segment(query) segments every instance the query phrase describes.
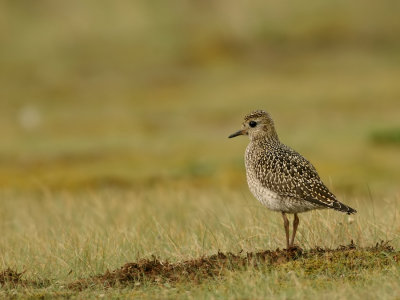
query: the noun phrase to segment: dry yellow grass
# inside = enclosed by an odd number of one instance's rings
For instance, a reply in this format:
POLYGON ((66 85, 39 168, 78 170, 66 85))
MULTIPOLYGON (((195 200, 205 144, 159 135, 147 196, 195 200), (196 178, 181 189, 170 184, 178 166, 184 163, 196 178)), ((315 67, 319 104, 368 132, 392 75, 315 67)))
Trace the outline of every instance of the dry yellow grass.
MULTIPOLYGON (((67 285, 75 280, 103 273, 139 259, 154 256, 173 262, 214 254, 220 251, 237 253, 241 250, 251 252, 284 247, 284 235, 280 215, 266 210, 252 198, 247 190, 206 190, 193 188, 170 189, 163 187, 135 192, 123 192, 113 189, 72 194, 67 192, 41 192, 34 194, 7 192, 2 193, 0 226, 2 233, 0 248, 0 270, 10 267, 15 270, 25 271, 23 278, 43 283, 43 287, 31 287, 33 295, 61 293, 66 295, 79 293, 68 289, 67 285)), ((389 197, 379 206, 371 199, 352 199, 347 201, 360 211, 356 216, 348 216, 332 211, 321 211, 302 214, 297 244, 306 249, 317 246, 331 248, 346 244, 353 240, 358 246, 370 246, 381 240, 388 240, 398 250, 400 241, 399 198, 389 197)), ((237 270, 223 280, 241 281, 243 276, 248 277, 251 271, 237 270)), ((154 287, 149 283, 134 292, 151 294, 154 287)), ((275 276, 273 270, 259 272, 254 269, 256 276, 275 276)), ((188 283, 175 288, 194 291, 199 288, 188 283)), ((347 278, 349 270, 340 270, 340 264, 331 267, 347 278)), ((309 283, 310 278, 299 275, 298 284, 309 283)), ((394 276, 395 264, 382 268, 394 276)), ((283 293, 285 288, 274 287, 274 293, 283 293)), ((257 295, 249 291, 239 295, 251 297, 257 295)), ((292 270, 301 273, 303 268, 299 265, 292 270)), ((3 295, 8 295, 13 289, 3 289, 3 295)), ((284 268, 278 268, 276 272, 285 272, 284 268)), ((115 294, 114 288, 105 293, 115 294)), ((362 266, 359 272, 368 272, 362 266)), ((213 284, 206 280, 204 284, 213 284)), ((364 278, 360 283, 363 287, 364 278)))

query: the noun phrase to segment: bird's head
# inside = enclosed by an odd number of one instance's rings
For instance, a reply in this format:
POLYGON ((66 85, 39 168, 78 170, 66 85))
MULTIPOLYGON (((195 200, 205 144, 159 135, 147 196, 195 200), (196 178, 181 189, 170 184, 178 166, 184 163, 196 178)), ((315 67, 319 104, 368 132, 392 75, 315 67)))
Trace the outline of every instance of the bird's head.
POLYGON ((244 121, 242 125, 242 129, 230 135, 229 138, 232 138, 241 135, 249 135, 250 140, 267 139, 272 139, 279 140, 275 129, 273 120, 268 113, 262 110, 256 110, 245 116, 244 121))

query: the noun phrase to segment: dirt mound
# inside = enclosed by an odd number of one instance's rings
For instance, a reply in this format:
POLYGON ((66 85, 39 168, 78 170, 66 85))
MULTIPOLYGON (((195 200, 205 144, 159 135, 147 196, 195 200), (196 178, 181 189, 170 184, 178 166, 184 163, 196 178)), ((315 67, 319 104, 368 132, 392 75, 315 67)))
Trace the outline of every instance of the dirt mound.
POLYGON ((230 253, 225 253, 219 252, 214 255, 191 260, 188 260, 177 263, 162 262, 155 257, 151 259, 143 259, 133 263, 127 263, 122 267, 111 272, 107 271, 105 274, 96 276, 88 279, 79 280, 71 284, 70 287, 81 289, 93 284, 101 284, 105 286, 112 286, 116 284, 127 284, 140 282, 146 280, 157 282, 175 282, 184 279, 197 282, 204 278, 219 276, 223 271, 237 269, 252 264, 256 266, 258 262, 279 263, 293 259, 302 254, 300 249, 292 249, 289 251, 280 250, 272 251, 267 251, 256 253, 247 253, 246 257, 230 253))
POLYGON ((0 272, 0 287, 5 286, 9 286, 13 287, 20 286, 28 286, 41 287, 45 287, 50 285, 50 280, 47 279, 38 281, 24 279, 22 278, 24 274, 27 271, 19 272, 10 268, 8 268, 0 272))
POLYGON ((349 245, 341 246, 336 249, 325 249, 318 247, 304 251, 298 248, 271 251, 251 252, 244 255, 242 253, 234 254, 230 252, 226 253, 218 252, 217 254, 206 257, 174 263, 166 261, 161 261, 154 257, 150 259, 143 259, 136 262, 126 264, 120 268, 113 271, 108 271, 101 275, 79 280, 69 284, 69 288, 81 290, 93 285, 102 285, 105 287, 109 287, 117 285, 139 285, 143 282, 153 282, 157 283, 170 282, 170 283, 187 280, 197 283, 206 278, 211 278, 221 276, 224 272, 232 270, 237 270, 249 267, 258 267, 268 265, 274 266, 301 259, 305 260, 310 259, 321 259, 330 261, 338 259, 338 255, 346 260, 352 256, 371 255, 384 252, 392 255, 386 256, 388 260, 399 262, 400 253, 395 251, 387 242, 377 243, 375 246, 366 248, 357 248, 353 241, 349 245))
POLYGON ((17 285, 18 284, 23 284, 24 281, 21 278, 24 272, 19 273, 19 272, 16 271, 11 269, 12 268, 8 268, 0 272, 0 285, 9 284, 17 285))

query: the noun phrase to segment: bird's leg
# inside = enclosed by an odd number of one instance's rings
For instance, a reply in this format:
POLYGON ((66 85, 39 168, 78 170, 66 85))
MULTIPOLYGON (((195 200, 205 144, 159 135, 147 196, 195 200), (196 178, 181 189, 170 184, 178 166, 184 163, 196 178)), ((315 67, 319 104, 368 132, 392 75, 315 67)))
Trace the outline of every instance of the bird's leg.
POLYGON ((295 213, 294 216, 293 225, 293 229, 290 245, 290 247, 293 247, 294 245, 294 241, 297 229, 299 223, 299 219, 297 213, 295 213))
POLYGON ((290 246, 289 243, 289 221, 285 213, 283 212, 282 211, 282 216, 284 221, 284 225, 286 236, 286 242, 287 248, 288 250, 290 246))

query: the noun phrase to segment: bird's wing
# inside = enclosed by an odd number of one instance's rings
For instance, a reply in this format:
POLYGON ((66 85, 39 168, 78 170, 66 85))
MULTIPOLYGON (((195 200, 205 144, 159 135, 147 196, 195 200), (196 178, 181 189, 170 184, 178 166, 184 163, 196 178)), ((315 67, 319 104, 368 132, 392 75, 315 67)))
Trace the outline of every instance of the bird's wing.
POLYGON ((285 198, 293 198, 307 201, 323 207, 326 207, 348 213, 349 214, 357 211, 343 204, 336 199, 335 195, 331 193, 321 180, 313 165, 307 160, 295 151, 288 147, 284 147, 278 151, 266 151, 256 164, 255 171, 257 179, 267 188, 275 192, 279 195, 285 198))

